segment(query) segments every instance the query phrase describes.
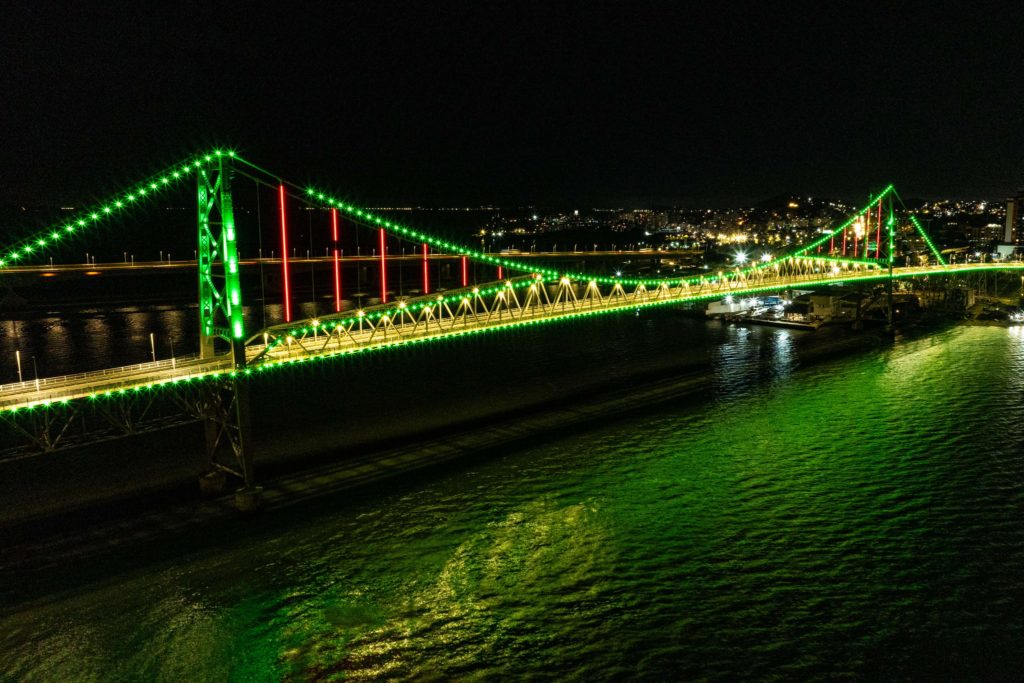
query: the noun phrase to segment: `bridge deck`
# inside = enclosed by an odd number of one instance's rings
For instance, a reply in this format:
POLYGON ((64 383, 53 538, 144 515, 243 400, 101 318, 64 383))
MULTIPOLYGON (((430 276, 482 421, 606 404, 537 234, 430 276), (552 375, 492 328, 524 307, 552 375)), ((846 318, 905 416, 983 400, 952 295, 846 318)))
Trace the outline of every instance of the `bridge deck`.
MULTIPOLYGON (((512 308, 467 307, 459 314, 444 315, 439 304, 437 317, 395 311, 391 304, 366 311, 386 309, 394 316, 358 325, 340 326, 328 333, 314 333, 275 344, 253 343, 246 348, 247 360, 255 366, 295 362, 305 359, 358 352, 564 318, 714 298, 730 294, 737 295, 798 287, 811 287, 857 281, 884 279, 888 274, 876 269, 871 270, 751 277, 740 280, 725 280, 701 287, 679 286, 579 298, 568 294, 559 301, 540 301, 512 308)), ((172 382, 196 379, 232 371, 232 363, 229 355, 203 360, 194 356, 0 385, 0 410, 11 410, 133 390, 172 382)), ((970 264, 897 268, 893 275, 899 278, 954 274, 958 272, 1013 270, 1024 271, 1024 262, 1005 264, 970 264)))

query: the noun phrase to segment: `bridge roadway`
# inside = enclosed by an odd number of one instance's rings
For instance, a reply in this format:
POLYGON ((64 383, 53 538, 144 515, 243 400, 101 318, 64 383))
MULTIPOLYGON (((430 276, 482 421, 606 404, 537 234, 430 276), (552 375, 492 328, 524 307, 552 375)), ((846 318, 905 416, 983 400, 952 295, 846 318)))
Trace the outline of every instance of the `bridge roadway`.
MULTIPOLYGON (((139 261, 84 263, 68 263, 49 265, 11 265, 5 267, 4 272, 13 274, 80 273, 92 273, 158 270, 195 270, 196 260, 162 261, 139 261)), ((702 250, 666 250, 658 251, 647 249, 642 250, 522 252, 505 253, 493 252, 492 256, 520 260, 543 259, 604 258, 666 258, 703 255, 702 250)), ((244 267, 259 266, 280 266, 282 258, 241 258, 238 263, 244 267)), ((289 257, 288 264, 333 264, 333 256, 289 257)), ((379 255, 339 256, 339 262, 343 265, 356 263, 377 264, 380 260, 379 255)), ((422 261, 422 254, 413 252, 406 254, 387 254, 388 262, 422 261)), ((452 254, 428 253, 429 261, 457 261, 461 256, 452 254)))
MULTIPOLYGON (((518 291, 515 305, 509 296, 504 305, 496 305, 498 294, 488 303, 469 289, 460 291, 466 296, 454 306, 438 303, 430 296, 403 302, 409 307, 396 310, 395 303, 366 309, 359 323, 350 323, 327 332, 290 335, 284 331, 308 327, 312 321, 300 321, 287 326, 278 325, 256 335, 254 340, 275 338, 277 342, 249 344, 246 348, 247 361, 254 367, 357 352, 513 326, 635 308, 717 298, 729 294, 737 295, 860 281, 883 280, 887 274, 878 268, 845 271, 779 275, 767 273, 702 285, 642 288, 629 292, 619 286, 604 294, 592 283, 563 281, 553 286, 557 293, 553 300, 542 286, 518 291), (393 319, 387 316, 371 321, 373 312, 394 311, 393 319), (412 304, 424 304, 413 313, 412 304)), ((10 410, 132 391, 154 386, 199 379, 231 372, 233 364, 227 354, 204 360, 194 356, 0 385, 0 410, 10 410)), ((1001 264, 960 264, 948 266, 933 265, 895 269, 894 276, 900 278, 986 271, 1024 271, 1024 262, 1001 264)), ((332 317, 352 319, 352 310, 332 317)), ((331 323, 331 316, 324 316, 319 323, 331 323)))

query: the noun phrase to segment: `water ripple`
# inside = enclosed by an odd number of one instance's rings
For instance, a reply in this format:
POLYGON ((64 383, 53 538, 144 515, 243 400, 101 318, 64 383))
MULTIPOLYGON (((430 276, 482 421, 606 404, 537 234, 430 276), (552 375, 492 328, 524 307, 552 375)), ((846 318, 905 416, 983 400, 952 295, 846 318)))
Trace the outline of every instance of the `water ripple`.
POLYGON ((401 484, 378 500, 357 502, 301 526, 133 574, 16 612, 0 621, 1 673, 23 680, 153 679, 314 680, 561 678, 580 680, 695 678, 707 680, 873 678, 1010 678, 1024 668, 1024 458, 1022 452, 1024 341, 1003 329, 965 328, 793 371, 800 352, 787 337, 739 330, 712 352, 713 401, 637 417, 423 482, 401 484))

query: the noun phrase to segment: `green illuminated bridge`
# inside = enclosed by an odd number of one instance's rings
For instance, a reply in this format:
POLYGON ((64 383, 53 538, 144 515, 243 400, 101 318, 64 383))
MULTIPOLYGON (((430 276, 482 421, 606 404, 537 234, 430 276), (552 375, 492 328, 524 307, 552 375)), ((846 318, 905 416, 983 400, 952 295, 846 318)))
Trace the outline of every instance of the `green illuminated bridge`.
POLYGON ((85 242, 96 228, 114 216, 137 215, 158 196, 190 186, 195 189, 200 353, 189 357, 0 385, 0 417, 39 451, 53 450, 66 441, 72 424, 86 410, 109 416, 115 403, 120 423, 131 425, 132 410, 142 412, 155 395, 170 395, 186 413, 206 423, 208 470, 238 475, 248 485, 254 483, 247 420, 250 377, 273 370, 347 355, 400 350, 404 346, 505 329, 652 307, 840 283, 879 282, 994 270, 1024 270, 1024 263, 947 265, 914 215, 895 209, 898 196, 891 185, 875 195, 860 211, 803 247, 739 268, 686 278, 647 279, 558 270, 531 259, 489 253, 371 214, 322 189, 296 186, 228 151, 218 150, 182 161, 135 185, 95 209, 0 251, 0 268, 10 270, 41 263, 62 248, 85 242), (277 260, 282 285, 280 318, 262 329, 245 329, 238 245, 239 232, 247 228, 235 220, 235 185, 250 182, 273 203, 273 229, 281 256, 277 260), (334 309, 305 320, 296 318, 288 253, 297 211, 316 212, 330 238, 330 254, 320 265, 333 271, 334 309), (343 245, 359 230, 373 247, 381 303, 356 310, 343 308, 343 245), (396 257, 398 243, 422 259, 421 282, 416 296, 392 299, 388 284, 388 260, 396 257), (921 238, 932 256, 913 266, 898 265, 897 236, 900 232, 921 238), (442 255, 455 263, 455 286, 438 293, 429 265, 442 255))

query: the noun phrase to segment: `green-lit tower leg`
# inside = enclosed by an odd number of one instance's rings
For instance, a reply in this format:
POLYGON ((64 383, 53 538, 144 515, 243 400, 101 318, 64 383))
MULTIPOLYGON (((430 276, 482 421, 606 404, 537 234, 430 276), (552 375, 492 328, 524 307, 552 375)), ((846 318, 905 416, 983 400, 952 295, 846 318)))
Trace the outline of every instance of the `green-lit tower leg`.
POLYGON ((212 158, 197 174, 198 188, 198 261, 200 352, 201 358, 212 358, 216 352, 215 344, 217 339, 225 340, 231 347, 237 368, 244 366, 244 330, 236 236, 231 189, 231 157, 225 153, 212 158))
MULTIPOLYGON (((197 260, 198 272, 200 358, 208 359, 218 356, 218 340, 226 342, 236 370, 244 368, 246 362, 237 240, 231 191, 232 159, 230 153, 219 153, 209 156, 205 165, 197 174, 198 236, 197 260)), ((245 485, 235 497, 240 508, 252 508, 257 502, 259 488, 254 486, 253 447, 250 428, 248 387, 234 377, 221 383, 211 382, 210 391, 216 393, 203 400, 203 417, 206 442, 206 471, 201 479, 203 490, 214 491, 221 487, 226 473, 239 477, 245 485), (219 450, 229 450, 233 457, 226 463, 218 459, 219 450)))

